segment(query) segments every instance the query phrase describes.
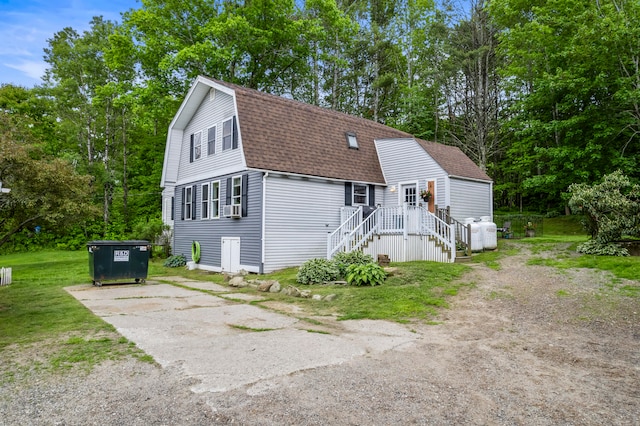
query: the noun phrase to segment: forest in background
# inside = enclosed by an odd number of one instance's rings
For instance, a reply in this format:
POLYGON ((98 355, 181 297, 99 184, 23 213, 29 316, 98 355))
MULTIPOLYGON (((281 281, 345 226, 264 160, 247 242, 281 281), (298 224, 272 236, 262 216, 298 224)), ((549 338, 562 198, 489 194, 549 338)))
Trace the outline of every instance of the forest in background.
POLYGON ((0 82, 0 181, 13 192, 0 195, 0 250, 20 250, 43 246, 80 247, 89 239, 141 238, 156 232, 161 223, 160 180, 168 125, 196 75, 203 75, 370 119, 410 132, 420 138, 458 146, 494 179, 495 211, 527 211, 553 215, 567 212, 567 189, 572 183, 593 184, 617 169, 636 181, 640 176, 640 3, 635 0, 471 0, 465 4, 426 0, 256 0, 234 1, 182 0, 143 0, 138 9, 123 11, 121 23, 94 17, 87 32, 64 28, 51 36, 44 54, 48 67, 41 86, 29 89, 0 82))

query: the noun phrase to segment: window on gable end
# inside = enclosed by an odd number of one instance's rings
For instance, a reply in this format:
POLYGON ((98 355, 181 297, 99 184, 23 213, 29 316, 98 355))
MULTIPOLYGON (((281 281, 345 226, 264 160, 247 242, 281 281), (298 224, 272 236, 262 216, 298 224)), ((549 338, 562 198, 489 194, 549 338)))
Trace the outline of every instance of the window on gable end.
POLYGON ((193 160, 197 160, 201 158, 201 132, 197 132, 192 135, 193 145, 193 160))
POLYGON ((223 139, 222 143, 223 147, 223 150, 233 149, 237 148, 236 134, 235 127, 235 117, 230 119, 223 122, 223 139))
POLYGON ((212 155, 215 153, 216 131, 216 126, 212 126, 214 127, 210 127, 207 131, 207 155, 212 155))
POLYGON ((348 146, 351 149, 359 149, 357 138, 356 134, 353 132, 346 132, 345 134, 348 146))

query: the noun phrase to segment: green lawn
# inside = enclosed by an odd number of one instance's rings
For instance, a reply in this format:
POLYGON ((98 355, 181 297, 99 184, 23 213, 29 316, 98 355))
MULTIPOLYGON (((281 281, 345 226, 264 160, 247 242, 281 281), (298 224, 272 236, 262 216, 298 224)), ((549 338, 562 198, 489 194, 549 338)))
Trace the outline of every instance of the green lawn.
MULTIPOLYGON (((119 359, 131 356, 149 360, 133 343, 122 337, 109 325, 93 314, 63 289, 68 286, 90 283, 87 251, 45 251, 0 256, 0 265, 13 267, 13 284, 0 287, 0 356, 5 361, 0 368, 0 382, 10 379, 18 371, 48 370, 55 371, 71 367, 89 368, 107 358, 119 359), (36 352, 38 360, 30 363, 15 353, 36 352)), ((293 298, 282 294, 260 293, 270 301, 300 304, 306 312, 300 319, 313 321, 306 317, 329 315, 336 316, 340 319, 384 319, 402 322, 418 321, 429 322, 439 310, 446 308, 451 297, 456 295, 460 288, 474 284, 461 282, 459 278, 470 268, 463 264, 444 264, 432 262, 409 262, 392 264, 397 270, 383 285, 374 287, 352 287, 344 285, 323 285, 305 286, 296 283, 297 268, 289 268, 272 274, 250 278, 279 280, 282 286, 293 285, 320 295, 337 294, 336 298, 330 303, 308 299, 293 298)), ((575 254, 575 246, 588 238, 579 231, 577 218, 556 218, 545 220, 545 237, 517 240, 530 246, 535 255, 562 246, 564 251, 553 257, 537 256, 531 262, 562 268, 592 268, 610 271, 618 278, 637 279, 640 275, 640 258, 632 258, 584 256, 575 254)), ((152 260, 149 267, 149 278, 176 275, 222 283, 223 275, 199 271, 188 271, 183 268, 165 268, 160 260, 152 260)), ((518 252, 509 249, 510 240, 500 240, 498 251, 475 255, 473 260, 499 270, 500 259, 518 252)), ((640 297, 637 286, 623 286, 620 291, 626 296, 640 297)), ((256 292, 250 287, 233 291, 256 292)), ((252 302, 258 305, 269 305, 264 302, 252 302)))

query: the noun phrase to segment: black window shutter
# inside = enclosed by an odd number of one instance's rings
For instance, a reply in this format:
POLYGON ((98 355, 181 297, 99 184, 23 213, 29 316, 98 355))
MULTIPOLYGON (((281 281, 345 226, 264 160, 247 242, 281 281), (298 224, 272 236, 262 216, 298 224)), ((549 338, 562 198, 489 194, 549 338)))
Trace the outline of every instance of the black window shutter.
POLYGON ((227 178, 226 191, 226 205, 231 205, 232 197, 232 178, 227 178))
POLYGON ((242 174, 242 182, 241 205, 241 213, 242 217, 246 217, 247 216, 248 194, 248 174, 244 174, 243 176, 242 174))
POLYGON ((238 140, 237 123, 236 116, 234 116, 233 119, 233 125, 232 143, 232 147, 233 149, 237 149, 238 147, 238 140))
POLYGON ((193 156, 194 146, 194 136, 192 133, 190 136, 190 162, 193 162, 194 160, 193 156))
POLYGON ((191 213, 191 219, 195 220, 196 219, 196 215, 197 197, 196 195, 197 191, 197 186, 195 185, 193 186, 192 187, 192 194, 191 213))
POLYGON ((352 183, 350 182, 345 182, 345 206, 351 206, 352 204, 352 183))
POLYGON ((374 207, 375 207, 375 185, 369 185, 369 206, 374 207))
POLYGON ((186 191, 186 187, 183 187, 182 189, 181 208, 181 220, 185 220, 185 203, 186 191))
POLYGON ((174 220, 175 201, 175 197, 172 196, 171 199, 171 207, 170 220, 174 220))

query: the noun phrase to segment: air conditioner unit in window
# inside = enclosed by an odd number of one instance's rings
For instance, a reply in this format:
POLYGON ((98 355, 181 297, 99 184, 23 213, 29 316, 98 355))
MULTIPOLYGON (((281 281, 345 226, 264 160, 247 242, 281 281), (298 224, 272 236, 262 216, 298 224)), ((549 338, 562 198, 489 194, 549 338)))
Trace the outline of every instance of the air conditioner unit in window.
POLYGON ((223 217, 240 218, 241 216, 241 205, 226 205, 224 206, 223 207, 223 217))

